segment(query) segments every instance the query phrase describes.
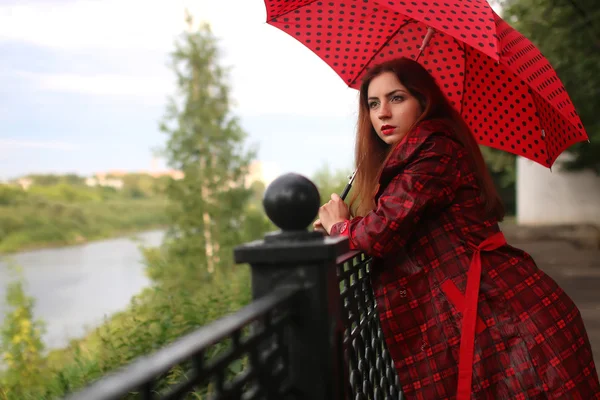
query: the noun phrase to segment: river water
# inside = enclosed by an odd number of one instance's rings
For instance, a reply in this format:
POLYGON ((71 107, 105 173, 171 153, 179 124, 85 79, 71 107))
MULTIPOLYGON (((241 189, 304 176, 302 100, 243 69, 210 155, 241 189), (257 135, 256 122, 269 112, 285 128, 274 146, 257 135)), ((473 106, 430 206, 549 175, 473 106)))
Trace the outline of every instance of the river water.
MULTIPOLYGON (((104 318, 127 307, 132 297, 151 284, 145 275, 137 240, 148 246, 155 246, 161 243, 164 231, 150 231, 135 235, 135 241, 130 237, 115 238, 81 245, 23 252, 11 255, 10 260, 22 268, 26 284, 25 289, 27 294, 35 298, 35 317, 43 319, 46 324, 46 333, 43 339, 48 348, 56 348, 68 344, 69 339, 83 336, 87 330, 102 323, 104 318)), ((2 321, 7 310, 5 298, 7 284, 12 278, 8 260, 0 258, 0 321, 2 321)))

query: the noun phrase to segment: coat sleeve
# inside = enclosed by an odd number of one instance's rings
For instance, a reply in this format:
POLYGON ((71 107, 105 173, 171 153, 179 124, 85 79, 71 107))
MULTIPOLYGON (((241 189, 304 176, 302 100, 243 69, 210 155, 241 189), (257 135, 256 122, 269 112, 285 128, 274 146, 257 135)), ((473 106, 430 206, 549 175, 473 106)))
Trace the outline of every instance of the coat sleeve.
POLYGON ((391 180, 377 201, 376 209, 363 217, 357 217, 334 225, 331 230, 332 235, 340 234, 350 236, 350 249, 357 249, 375 257, 383 257, 397 246, 404 246, 418 224, 428 213, 452 203, 461 178, 458 164, 463 154, 461 147, 446 135, 431 134, 416 151, 404 168, 391 180))

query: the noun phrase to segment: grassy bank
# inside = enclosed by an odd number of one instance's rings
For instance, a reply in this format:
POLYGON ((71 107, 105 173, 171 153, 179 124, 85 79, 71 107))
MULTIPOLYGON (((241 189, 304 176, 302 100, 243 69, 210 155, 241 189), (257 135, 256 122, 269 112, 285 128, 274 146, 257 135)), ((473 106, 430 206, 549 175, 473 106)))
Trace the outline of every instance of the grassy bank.
POLYGON ((158 199, 133 200, 116 200, 99 203, 75 204, 68 204, 52 202, 41 202, 36 205, 21 205, 13 207, 0 207, 0 230, 4 232, 0 239, 0 253, 10 253, 23 250, 45 247, 51 247, 82 243, 93 240, 117 236, 128 233, 152 229, 164 226, 166 222, 165 210, 166 201, 158 199))
POLYGON ((0 254, 43 247, 50 247, 82 243, 89 241, 166 226, 167 220, 165 211, 167 203, 163 196, 146 194, 141 192, 119 191, 112 189, 62 183, 45 186, 33 186, 26 191, 17 187, 0 186, 0 254))

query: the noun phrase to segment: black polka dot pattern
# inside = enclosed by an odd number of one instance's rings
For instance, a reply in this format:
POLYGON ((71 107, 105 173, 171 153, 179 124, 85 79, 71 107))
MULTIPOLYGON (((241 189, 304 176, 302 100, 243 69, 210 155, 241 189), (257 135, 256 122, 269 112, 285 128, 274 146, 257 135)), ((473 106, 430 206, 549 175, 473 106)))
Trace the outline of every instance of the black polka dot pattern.
POLYGON ((546 165, 551 166, 559 155, 566 149, 572 145, 578 142, 587 140, 587 136, 583 130, 575 127, 566 119, 540 95, 534 92, 532 96, 539 115, 540 125, 543 130, 542 135, 547 147, 547 152, 546 165))
POLYGON ((393 10, 433 28, 437 31, 450 35, 491 57, 498 61, 499 51, 495 30, 496 32, 494 13, 487 0, 418 1, 387 1, 381 0, 380 3, 389 7, 393 10))
POLYGON ((515 154, 545 162, 547 157, 546 145, 541 136, 541 130, 539 119, 536 115, 536 107, 528 87, 502 64, 497 65, 493 60, 479 52, 467 46, 466 50, 466 62, 464 86, 465 90, 461 111, 463 117, 471 128, 479 143, 492 147, 506 150, 515 154))
POLYGON ((373 66, 382 62, 403 56, 416 59, 429 27, 434 28, 434 34, 418 60, 433 75, 451 103, 459 110, 481 144, 500 149, 528 158, 549 167, 560 153, 576 142, 588 139, 587 135, 563 86, 550 64, 529 41, 500 18, 489 6, 486 0, 406 1, 385 1, 349 0, 339 1, 291 0, 265 0, 267 11, 267 22, 294 37, 324 60, 350 87, 359 88, 361 76, 373 66))
MULTIPOLYGON (((527 86, 538 117, 541 139, 545 142, 546 154, 534 158, 526 156, 547 166, 551 166, 559 155, 566 149, 577 142, 586 141, 588 137, 578 114, 563 85, 549 62, 531 42, 494 13, 501 52, 500 63, 509 71, 521 79, 521 85, 527 86)), ((536 134, 528 140, 527 145, 540 140, 536 134)))

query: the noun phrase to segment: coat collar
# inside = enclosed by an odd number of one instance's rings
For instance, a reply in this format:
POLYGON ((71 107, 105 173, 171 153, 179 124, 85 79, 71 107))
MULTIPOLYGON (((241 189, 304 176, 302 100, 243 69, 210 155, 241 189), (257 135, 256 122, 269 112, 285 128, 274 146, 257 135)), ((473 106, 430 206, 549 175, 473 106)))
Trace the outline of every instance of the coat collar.
POLYGON ((382 171, 381 177, 380 181, 384 179, 397 174, 399 170, 403 168, 410 161, 412 157, 416 155, 419 149, 428 138, 428 137, 437 132, 443 132, 448 134, 451 129, 447 121, 439 119, 434 120, 427 120, 423 121, 409 132, 393 149, 382 171))

